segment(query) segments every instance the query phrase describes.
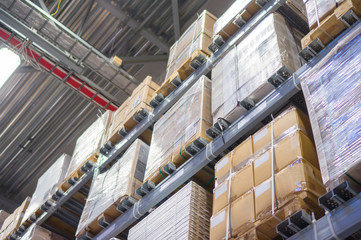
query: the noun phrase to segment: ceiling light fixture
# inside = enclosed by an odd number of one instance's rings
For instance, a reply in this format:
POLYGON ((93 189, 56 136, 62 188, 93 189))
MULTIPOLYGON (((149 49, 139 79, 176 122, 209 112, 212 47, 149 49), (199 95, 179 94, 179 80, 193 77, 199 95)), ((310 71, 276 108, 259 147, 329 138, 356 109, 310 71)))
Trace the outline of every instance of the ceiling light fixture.
POLYGON ((8 48, 1 48, 0 51, 0 88, 3 86, 6 81, 18 67, 20 65, 21 61, 19 56, 8 48))

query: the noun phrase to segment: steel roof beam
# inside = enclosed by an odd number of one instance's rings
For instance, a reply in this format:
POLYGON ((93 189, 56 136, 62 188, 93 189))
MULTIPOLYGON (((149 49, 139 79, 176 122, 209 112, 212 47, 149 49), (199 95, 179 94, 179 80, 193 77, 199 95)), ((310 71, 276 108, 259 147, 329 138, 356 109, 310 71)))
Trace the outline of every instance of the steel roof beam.
POLYGON ((175 40, 177 41, 179 39, 180 35, 180 28, 179 17, 178 0, 172 0, 172 7, 173 23, 175 35, 175 40))
MULTIPOLYGON (((97 3, 102 7, 108 11, 114 16, 118 18, 121 22, 126 22, 126 25, 135 30, 138 30, 140 23, 134 19, 130 17, 129 16, 126 12, 117 6, 111 4, 109 0, 97 0, 97 3)), ((142 36, 150 41, 158 47, 163 51, 167 53, 169 52, 169 50, 170 46, 165 42, 161 40, 153 33, 148 30, 142 28, 138 31, 142 36)))

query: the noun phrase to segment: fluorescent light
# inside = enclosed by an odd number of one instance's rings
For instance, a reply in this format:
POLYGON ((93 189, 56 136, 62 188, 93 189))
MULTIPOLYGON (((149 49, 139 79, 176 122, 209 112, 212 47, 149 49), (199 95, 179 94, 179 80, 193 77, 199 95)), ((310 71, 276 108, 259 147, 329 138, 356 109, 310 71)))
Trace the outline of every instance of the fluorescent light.
POLYGON ((16 69, 17 69, 21 62, 20 57, 8 48, 1 48, 0 51, 0 89, 6 81, 16 69))

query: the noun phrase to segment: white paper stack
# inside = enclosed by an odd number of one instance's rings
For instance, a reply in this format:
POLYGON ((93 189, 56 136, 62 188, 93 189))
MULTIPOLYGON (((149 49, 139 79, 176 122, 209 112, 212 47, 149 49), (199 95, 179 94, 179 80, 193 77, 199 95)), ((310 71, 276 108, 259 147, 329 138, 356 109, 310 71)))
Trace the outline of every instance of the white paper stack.
POLYGON ((190 239, 209 239, 209 224, 211 212, 212 195, 194 182, 190 182, 184 187, 146 217, 129 231, 128 240, 144 240, 165 239, 169 240, 190 239))

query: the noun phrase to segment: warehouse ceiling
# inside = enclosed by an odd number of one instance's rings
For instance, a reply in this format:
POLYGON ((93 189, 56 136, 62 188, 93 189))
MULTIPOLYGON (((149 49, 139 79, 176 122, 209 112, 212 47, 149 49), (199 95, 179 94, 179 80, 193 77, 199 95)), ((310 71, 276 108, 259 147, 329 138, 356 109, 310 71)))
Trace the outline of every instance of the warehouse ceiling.
MULTIPOLYGON (((25 197, 33 193, 38 177, 63 153, 72 154, 75 141, 80 134, 92 123, 103 110, 83 96, 49 74, 36 68, 24 61, 18 69, 0 89, 0 207, 11 212, 25 197)), ((164 80, 165 71, 169 48, 179 36, 191 23, 204 8, 219 16, 231 4, 231 0, 223 1, 221 7, 218 0, 156 0, 152 1, 136 0, 63 0, 55 17, 60 22, 109 58, 116 55, 123 59, 123 69, 134 77, 134 82, 139 83, 148 75, 152 76, 155 81, 159 83, 164 80)), ((121 103, 127 96, 125 92, 103 83, 89 71, 83 74, 91 80, 100 84, 121 103)), ((55 13, 58 5, 58 0, 34 0, 34 2, 50 13, 55 13)), ((129 86, 127 92, 130 93, 135 86, 129 86)), ((6 24, 0 21, 0 26, 6 28, 6 24)), ((0 49, 5 44, 0 42, 0 49)))

